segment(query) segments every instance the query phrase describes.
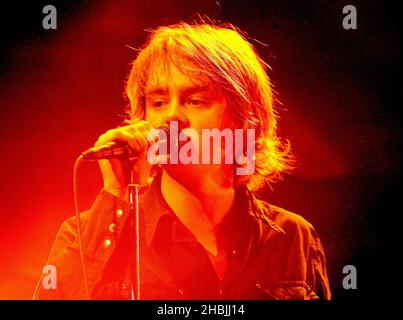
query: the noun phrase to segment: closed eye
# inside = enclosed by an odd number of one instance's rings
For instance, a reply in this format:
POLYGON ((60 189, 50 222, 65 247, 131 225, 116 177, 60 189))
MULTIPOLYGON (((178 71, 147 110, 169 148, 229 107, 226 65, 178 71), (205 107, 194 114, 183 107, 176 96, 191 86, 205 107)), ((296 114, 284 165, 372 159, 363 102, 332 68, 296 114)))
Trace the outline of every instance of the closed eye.
POLYGON ((205 99, 196 98, 192 98, 187 101, 188 106, 189 105, 194 106, 206 106, 208 105, 208 101, 204 100, 205 99))
POLYGON ((156 108, 159 108, 165 106, 167 102, 164 100, 155 100, 157 101, 153 101, 151 105, 156 108))

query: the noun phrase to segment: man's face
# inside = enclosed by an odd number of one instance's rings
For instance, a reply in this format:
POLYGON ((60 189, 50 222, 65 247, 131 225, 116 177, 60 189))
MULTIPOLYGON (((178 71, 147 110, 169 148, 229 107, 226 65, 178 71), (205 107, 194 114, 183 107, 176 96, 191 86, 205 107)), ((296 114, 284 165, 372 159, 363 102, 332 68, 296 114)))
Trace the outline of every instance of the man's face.
MULTIPOLYGON (((155 128, 165 125, 169 125, 170 121, 178 121, 179 130, 188 129, 192 129, 196 131, 199 137, 200 143, 198 153, 200 159, 202 147, 206 142, 201 137, 202 129, 217 129, 234 128, 232 118, 230 115, 226 99, 221 89, 212 85, 211 81, 199 70, 190 64, 186 66, 186 72, 184 73, 172 64, 166 67, 156 64, 150 71, 145 90, 146 103, 145 114, 145 119, 155 128), (191 67, 192 71, 188 71, 191 67)), ((218 172, 223 167, 220 165, 204 164, 188 165, 181 165, 181 161, 179 158, 179 165, 164 165, 165 170, 178 179, 183 178, 189 180, 189 175, 195 177, 202 177, 207 173, 218 172)))
POLYGON ((154 128, 164 125, 169 125, 169 121, 177 121, 179 125, 179 129, 191 128, 200 133, 202 129, 210 129, 214 128, 221 129, 229 126, 227 104, 226 100, 222 92, 219 88, 212 86, 210 81, 197 70, 183 73, 172 64, 165 68, 156 65, 151 71, 145 88, 146 104, 145 118, 154 128))

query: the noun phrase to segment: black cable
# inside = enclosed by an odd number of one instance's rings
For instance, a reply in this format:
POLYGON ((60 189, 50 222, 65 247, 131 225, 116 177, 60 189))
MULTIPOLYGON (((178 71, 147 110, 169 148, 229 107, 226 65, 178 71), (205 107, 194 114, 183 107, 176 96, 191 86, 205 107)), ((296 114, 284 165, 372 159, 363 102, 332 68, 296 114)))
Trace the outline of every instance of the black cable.
POLYGON ((79 165, 83 157, 80 155, 76 160, 74 164, 73 177, 73 183, 74 203, 75 213, 77 228, 77 232, 79 249, 81 265, 82 274, 85 290, 86 300, 90 300, 87 272, 85 261, 83 246, 82 241, 82 233, 80 217, 78 208, 77 189, 77 174, 79 165))

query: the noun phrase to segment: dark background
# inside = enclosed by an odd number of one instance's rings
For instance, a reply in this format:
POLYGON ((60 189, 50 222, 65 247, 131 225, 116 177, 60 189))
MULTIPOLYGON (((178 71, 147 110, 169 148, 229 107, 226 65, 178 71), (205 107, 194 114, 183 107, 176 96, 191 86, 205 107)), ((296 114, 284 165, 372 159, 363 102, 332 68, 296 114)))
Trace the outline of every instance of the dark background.
MULTIPOLYGON (((334 299, 351 300, 389 297, 388 289, 399 278, 400 270, 390 249, 398 238, 397 219, 401 212, 394 205, 399 194, 400 135, 401 81, 400 65, 401 49, 397 9, 380 1, 262 1, 198 1, 157 0, 153 1, 86 1, 17 1, 1 7, 0 34, 0 131, 1 159, 0 210, 1 214, 0 239, 0 299, 30 299, 60 224, 73 213, 72 170, 75 158, 94 143, 101 133, 120 124, 126 101, 123 96, 124 82, 136 53, 127 46, 140 47, 148 34, 144 29, 194 18, 199 13, 234 24, 248 33, 261 56, 273 68, 269 73, 281 102, 280 134, 291 140, 299 165, 292 175, 262 193, 263 197, 272 203, 302 215, 314 225, 322 240, 327 256, 328 270, 334 299), (355 265, 358 272, 358 290, 344 290, 341 284, 343 265, 355 265), (42 29, 42 8, 47 4, 54 4, 58 11, 58 30, 42 29), (342 8, 349 4, 355 5, 358 13, 358 30, 344 30, 342 8)), ((101 186, 101 179, 95 163, 84 164, 80 172, 80 209, 88 208, 101 186)))

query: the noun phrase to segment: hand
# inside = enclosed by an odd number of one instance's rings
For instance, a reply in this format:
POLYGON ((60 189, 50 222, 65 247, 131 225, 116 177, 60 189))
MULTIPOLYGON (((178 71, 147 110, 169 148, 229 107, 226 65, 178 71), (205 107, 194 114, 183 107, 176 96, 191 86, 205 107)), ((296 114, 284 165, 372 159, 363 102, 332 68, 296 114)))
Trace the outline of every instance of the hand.
MULTIPOLYGON (((100 136, 94 146, 96 147, 112 141, 118 141, 127 142, 129 147, 134 151, 139 153, 139 158, 138 163, 140 174, 140 184, 142 185, 148 182, 151 166, 146 158, 146 153, 149 146, 154 143, 147 140, 148 133, 153 129, 147 121, 140 121, 134 124, 109 130, 100 136)), ((103 159, 98 161, 103 176, 104 186, 105 190, 118 197, 127 199, 127 188, 129 169, 130 169, 128 161, 124 161, 119 159, 113 159, 107 160, 103 159)))

